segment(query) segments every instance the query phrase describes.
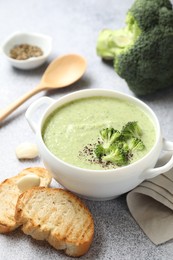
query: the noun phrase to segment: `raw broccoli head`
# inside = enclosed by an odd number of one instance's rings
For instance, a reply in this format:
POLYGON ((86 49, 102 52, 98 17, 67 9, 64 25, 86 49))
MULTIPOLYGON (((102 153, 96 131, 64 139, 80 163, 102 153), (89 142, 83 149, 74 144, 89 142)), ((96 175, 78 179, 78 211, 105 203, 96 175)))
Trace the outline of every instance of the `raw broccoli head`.
POLYGON ((155 92, 160 89, 173 86, 173 39, 173 13, 172 6, 169 0, 136 0, 131 8, 128 12, 126 18, 126 22, 127 26, 123 29, 114 31, 110 30, 103 30, 99 35, 97 45, 97 54, 103 58, 108 59, 114 59, 114 67, 119 76, 126 80, 127 83, 131 90, 137 95, 144 95, 155 92))

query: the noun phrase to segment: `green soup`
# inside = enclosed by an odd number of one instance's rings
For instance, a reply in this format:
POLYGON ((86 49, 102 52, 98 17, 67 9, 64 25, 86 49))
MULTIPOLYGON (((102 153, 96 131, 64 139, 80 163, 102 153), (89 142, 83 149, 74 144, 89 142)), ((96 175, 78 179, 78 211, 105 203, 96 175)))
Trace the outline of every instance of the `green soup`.
MULTIPOLYGON (((111 127, 120 130, 122 129, 123 125, 130 121, 137 121, 143 132, 142 140, 145 145, 145 149, 136 153, 133 157, 130 163, 131 163, 143 157, 153 146, 155 142, 156 135, 154 126, 148 115, 141 109, 134 104, 130 102, 115 98, 103 97, 97 96, 99 97, 92 97, 79 99, 68 103, 58 108, 52 113, 48 117, 45 122, 42 129, 42 135, 44 142, 47 147, 55 156, 68 163, 83 168, 98 170, 102 170, 106 169, 102 165, 91 160, 91 155, 84 152, 85 148, 95 143, 98 138, 100 130, 104 128, 111 127)), ((116 167, 114 165, 110 165, 108 169, 116 167)))

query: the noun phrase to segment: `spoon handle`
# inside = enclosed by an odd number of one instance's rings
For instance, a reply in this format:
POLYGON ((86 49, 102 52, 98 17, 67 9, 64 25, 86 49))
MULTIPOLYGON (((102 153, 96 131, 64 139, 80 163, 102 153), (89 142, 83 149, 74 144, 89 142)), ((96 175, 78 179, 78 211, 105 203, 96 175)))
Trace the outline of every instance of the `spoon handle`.
POLYGON ((25 94, 21 97, 12 103, 7 107, 4 109, 0 110, 0 122, 1 122, 9 115, 21 105, 27 100, 31 97, 36 94, 42 90, 44 90, 38 86, 39 87, 36 87, 30 91, 25 94))

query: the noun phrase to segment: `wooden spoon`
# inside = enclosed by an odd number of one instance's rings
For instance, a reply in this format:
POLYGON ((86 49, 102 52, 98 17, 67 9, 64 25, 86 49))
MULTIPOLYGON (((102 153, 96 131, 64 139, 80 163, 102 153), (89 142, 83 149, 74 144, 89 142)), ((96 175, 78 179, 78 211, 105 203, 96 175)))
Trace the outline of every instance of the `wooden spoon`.
POLYGON ((42 77, 40 84, 7 107, 7 108, 0 110, 0 122, 2 121, 10 114, 22 104, 31 97, 39 92, 44 90, 61 88, 66 87, 70 85, 79 79, 84 73, 86 69, 86 62, 84 58, 78 55, 74 54, 69 54, 60 57, 51 62, 49 66, 47 68, 42 77))

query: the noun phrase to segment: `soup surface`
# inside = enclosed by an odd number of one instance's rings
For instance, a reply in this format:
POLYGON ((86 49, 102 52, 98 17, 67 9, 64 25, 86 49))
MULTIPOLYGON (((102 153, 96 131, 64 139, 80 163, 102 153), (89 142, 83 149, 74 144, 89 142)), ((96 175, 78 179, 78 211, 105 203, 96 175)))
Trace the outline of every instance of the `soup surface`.
POLYGON ((136 153, 132 158, 130 163, 131 163, 143 157, 151 149, 155 142, 156 135, 154 126, 148 115, 140 108, 130 102, 115 98, 97 96, 99 97, 92 97, 79 99, 68 103, 58 108, 47 117, 42 129, 42 135, 44 142, 47 147, 55 156, 68 163, 83 168, 98 170, 115 168, 118 166, 111 164, 108 166, 103 165, 96 160, 93 160, 94 156, 92 149, 92 145, 95 144, 98 139, 100 130, 104 128, 111 127, 121 131, 122 127, 129 121, 137 121, 143 132, 142 140, 145 145, 145 149, 136 153))

